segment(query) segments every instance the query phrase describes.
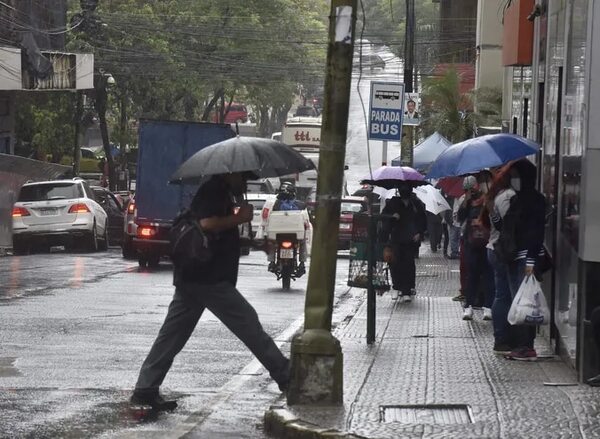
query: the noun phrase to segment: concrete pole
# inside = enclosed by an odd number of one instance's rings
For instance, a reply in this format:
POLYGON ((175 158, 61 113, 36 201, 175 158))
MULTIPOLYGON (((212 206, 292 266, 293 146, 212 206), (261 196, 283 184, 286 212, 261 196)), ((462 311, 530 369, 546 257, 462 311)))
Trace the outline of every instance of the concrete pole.
POLYGON ((343 401, 343 378, 341 343, 330 333, 336 272, 338 230, 344 171, 346 139, 351 82, 354 35, 357 7, 357 0, 332 0, 331 5, 324 108, 321 137, 317 191, 316 222, 313 239, 320 244, 313 247, 305 306, 305 318, 304 331, 292 339, 292 360, 291 380, 288 395, 288 404, 342 405, 343 401))
POLYGON ((73 176, 79 176, 80 170, 80 159, 81 155, 80 142, 81 120, 83 111, 82 94, 81 90, 76 90, 76 100, 74 120, 74 134, 73 167, 73 176))

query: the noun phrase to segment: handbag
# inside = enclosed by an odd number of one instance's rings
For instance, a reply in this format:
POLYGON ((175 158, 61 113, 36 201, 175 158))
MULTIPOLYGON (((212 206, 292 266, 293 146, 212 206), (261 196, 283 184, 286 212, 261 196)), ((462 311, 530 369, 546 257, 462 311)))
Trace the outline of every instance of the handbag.
POLYGON ((175 267, 186 271, 196 269, 212 260, 213 254, 210 245, 209 237, 200 226, 198 218, 187 208, 175 218, 174 223, 169 233, 171 248, 171 258, 175 267))
POLYGON ((545 325, 549 323, 550 319, 550 312, 543 292, 539 283, 534 276, 525 276, 512 303, 509 311, 507 320, 512 325, 545 325))

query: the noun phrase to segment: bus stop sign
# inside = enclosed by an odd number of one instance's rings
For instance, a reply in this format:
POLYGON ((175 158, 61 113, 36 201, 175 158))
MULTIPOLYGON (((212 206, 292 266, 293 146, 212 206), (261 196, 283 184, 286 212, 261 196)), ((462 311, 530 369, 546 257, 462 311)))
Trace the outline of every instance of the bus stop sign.
POLYGON ((396 82, 371 82, 371 87, 369 113, 369 125, 368 138, 371 140, 396 141, 401 141, 403 120, 404 90, 404 84, 396 82))

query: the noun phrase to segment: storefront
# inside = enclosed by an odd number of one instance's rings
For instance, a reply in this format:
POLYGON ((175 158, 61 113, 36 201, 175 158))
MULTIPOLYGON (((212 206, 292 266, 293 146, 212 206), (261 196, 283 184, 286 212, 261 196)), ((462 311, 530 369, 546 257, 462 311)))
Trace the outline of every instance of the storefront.
POLYGON ((529 40, 530 47, 524 47, 522 37, 516 44, 504 46, 508 78, 504 98, 512 102, 505 126, 511 131, 538 141, 543 148, 538 160, 540 167, 540 188, 546 197, 548 205, 545 245, 554 258, 554 271, 544 279, 544 288, 553 309, 553 324, 550 332, 545 334, 553 341, 558 352, 577 369, 581 380, 600 372, 600 356, 591 329, 589 318, 593 309, 600 304, 600 118, 600 90, 595 90, 591 79, 600 75, 600 5, 586 0, 539 0, 537 4, 529 0, 513 0, 505 19, 505 30, 517 35, 528 35, 526 27, 533 31, 529 40))

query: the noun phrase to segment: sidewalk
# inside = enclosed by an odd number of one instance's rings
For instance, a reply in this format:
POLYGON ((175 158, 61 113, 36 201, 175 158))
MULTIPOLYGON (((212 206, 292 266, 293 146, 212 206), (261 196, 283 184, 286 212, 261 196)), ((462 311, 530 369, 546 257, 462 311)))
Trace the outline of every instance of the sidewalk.
MULTIPOLYGON (((481 311, 476 311, 473 322, 463 322, 461 304, 450 300, 458 291, 458 262, 447 260, 422 248, 417 267, 417 295, 413 303, 396 303, 386 294, 377 300, 377 340, 373 346, 366 345, 366 300, 346 325, 337 328, 336 334, 342 345, 344 357, 344 406, 339 408, 304 406, 287 407, 283 398, 265 414, 265 430, 276 437, 286 438, 353 437, 376 438, 587 438, 600 437, 600 389, 577 384, 575 372, 558 358, 551 357, 533 362, 518 362, 506 360, 492 352, 493 339, 491 322, 481 320, 481 311)), ((550 352, 539 338, 536 347, 540 356, 550 352)))

